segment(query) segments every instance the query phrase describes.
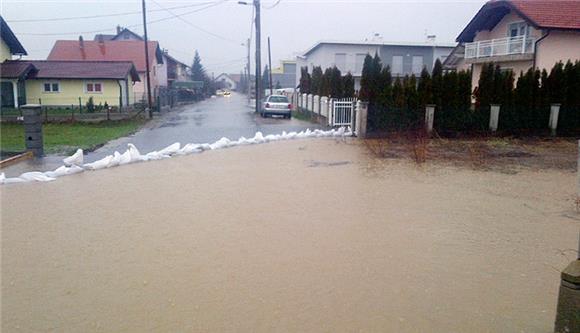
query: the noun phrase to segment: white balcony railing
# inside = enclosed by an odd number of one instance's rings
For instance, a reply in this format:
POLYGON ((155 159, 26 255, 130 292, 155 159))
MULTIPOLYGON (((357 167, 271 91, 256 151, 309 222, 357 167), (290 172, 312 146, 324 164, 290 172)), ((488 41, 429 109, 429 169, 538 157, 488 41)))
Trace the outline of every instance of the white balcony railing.
POLYGON ((508 37, 499 39, 485 40, 465 44, 465 59, 474 58, 478 58, 500 56, 506 55, 525 54, 534 53, 535 39, 527 36, 519 36, 515 37, 508 37))

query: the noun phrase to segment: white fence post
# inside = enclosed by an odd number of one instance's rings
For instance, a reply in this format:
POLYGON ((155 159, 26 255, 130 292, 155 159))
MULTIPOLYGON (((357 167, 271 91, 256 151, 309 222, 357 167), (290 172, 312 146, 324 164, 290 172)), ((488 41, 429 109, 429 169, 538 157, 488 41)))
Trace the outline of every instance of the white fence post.
POLYGON ((491 104, 490 109, 490 117, 489 128, 492 132, 496 132, 498 127, 499 118, 500 106, 499 104, 491 104))
POLYGON ((425 124, 427 133, 429 134, 432 132, 433 128, 434 119, 435 105, 429 104, 427 104, 425 110, 425 124))
POLYGON ((333 122, 334 112, 334 98, 329 98, 329 105, 328 120, 328 124, 329 126, 333 126, 334 120, 333 122))
POLYGON ((549 121, 549 127, 551 131, 551 136, 556 136, 558 121, 559 116, 560 104, 551 104, 550 114, 549 121))

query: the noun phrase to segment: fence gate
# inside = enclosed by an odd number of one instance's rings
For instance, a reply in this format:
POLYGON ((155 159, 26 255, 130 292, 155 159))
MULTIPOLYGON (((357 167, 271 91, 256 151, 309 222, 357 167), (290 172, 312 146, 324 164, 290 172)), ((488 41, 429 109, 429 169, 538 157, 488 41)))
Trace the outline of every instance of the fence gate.
POLYGON ((355 98, 346 98, 344 99, 339 99, 334 101, 332 107, 332 117, 331 126, 350 126, 354 128, 354 123, 356 100, 355 98))

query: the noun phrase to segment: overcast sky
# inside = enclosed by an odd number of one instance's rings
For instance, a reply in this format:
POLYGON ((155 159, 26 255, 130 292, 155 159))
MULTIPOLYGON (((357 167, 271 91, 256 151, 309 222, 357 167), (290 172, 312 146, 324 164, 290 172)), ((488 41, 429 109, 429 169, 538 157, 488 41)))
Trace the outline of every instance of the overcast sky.
MULTIPOLYGON (((267 63, 266 37, 271 36, 273 67, 277 67, 280 59, 291 59, 320 40, 336 40, 361 41, 379 32, 384 41, 424 41, 426 33, 437 35, 437 42, 452 42, 485 1, 453 1, 325 0, 268 0, 262 0, 262 44, 263 64, 267 63)), ((149 38, 160 42, 161 47, 184 63, 191 64, 194 50, 198 50, 209 73, 240 73, 245 63, 247 49, 242 44, 250 37, 252 6, 239 5, 236 0, 147 0, 149 38), (173 16, 184 14, 182 20, 173 16)), ((92 39, 96 31, 113 34, 117 25, 128 26, 137 33, 143 34, 140 0, 99 1, 77 0, 1 0, 1 13, 28 52, 28 59, 45 59, 55 41, 59 39, 77 39, 81 33, 85 39, 92 39), (105 15, 118 14, 118 16, 37 22, 18 22, 16 21, 105 15)), ((252 44, 252 62, 255 51, 252 44)))

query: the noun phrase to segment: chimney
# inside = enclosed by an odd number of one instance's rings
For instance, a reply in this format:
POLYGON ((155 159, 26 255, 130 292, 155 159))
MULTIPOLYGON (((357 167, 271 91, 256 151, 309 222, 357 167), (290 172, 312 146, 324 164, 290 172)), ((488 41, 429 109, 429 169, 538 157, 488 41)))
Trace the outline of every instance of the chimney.
POLYGON ((122 30, 122 29, 120 25, 117 25, 116 30, 118 35, 122 30))
POLYGON ((82 35, 80 35, 79 38, 79 46, 81 50, 84 49, 84 41, 82 35))

